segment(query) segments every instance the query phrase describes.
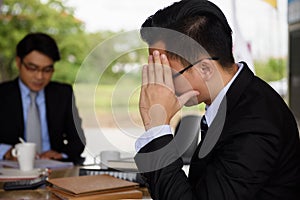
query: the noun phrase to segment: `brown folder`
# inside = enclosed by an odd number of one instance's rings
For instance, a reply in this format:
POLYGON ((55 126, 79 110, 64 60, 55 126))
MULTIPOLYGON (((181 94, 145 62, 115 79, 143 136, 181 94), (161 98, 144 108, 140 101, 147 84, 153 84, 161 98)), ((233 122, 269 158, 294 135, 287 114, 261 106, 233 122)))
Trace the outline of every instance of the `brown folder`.
POLYGON ((142 192, 136 189, 139 185, 136 183, 127 181, 120 179, 107 175, 98 175, 94 176, 82 176, 61 178, 57 178, 48 180, 49 185, 50 183, 49 190, 57 196, 62 199, 74 199, 78 200, 97 199, 102 200, 127 199, 129 198, 134 199, 138 199, 142 198, 142 192))
POLYGON ((97 193, 92 194, 80 195, 73 195, 66 193, 62 191, 51 188, 50 191, 56 196, 61 199, 66 200, 110 200, 129 199, 142 199, 142 192, 138 190, 134 189, 132 190, 128 190, 116 192, 101 193, 97 194, 97 193))

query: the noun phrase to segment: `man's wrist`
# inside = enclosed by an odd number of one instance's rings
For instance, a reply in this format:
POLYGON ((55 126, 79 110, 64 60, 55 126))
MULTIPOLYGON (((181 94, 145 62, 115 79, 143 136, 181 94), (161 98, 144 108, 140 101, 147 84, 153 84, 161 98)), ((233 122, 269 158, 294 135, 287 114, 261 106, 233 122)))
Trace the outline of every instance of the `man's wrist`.
POLYGON ((12 160, 14 157, 11 152, 14 147, 13 146, 4 154, 3 159, 6 160, 12 160))
POLYGON ((135 144, 135 148, 137 152, 146 145, 152 141, 152 140, 165 135, 172 134, 172 131, 170 126, 168 125, 163 125, 159 126, 153 127, 148 130, 140 136, 137 140, 135 144))
POLYGON ((148 113, 144 119, 144 126, 146 131, 152 128, 165 125, 169 125, 170 124, 170 120, 168 117, 167 113, 165 109, 162 105, 158 104, 155 104, 151 106, 151 108, 146 112, 148 113))
POLYGON ((12 145, 4 144, 0 144, 0 158, 5 159, 9 158, 8 157, 7 154, 11 154, 10 155, 12 154, 10 153, 13 147, 12 145))

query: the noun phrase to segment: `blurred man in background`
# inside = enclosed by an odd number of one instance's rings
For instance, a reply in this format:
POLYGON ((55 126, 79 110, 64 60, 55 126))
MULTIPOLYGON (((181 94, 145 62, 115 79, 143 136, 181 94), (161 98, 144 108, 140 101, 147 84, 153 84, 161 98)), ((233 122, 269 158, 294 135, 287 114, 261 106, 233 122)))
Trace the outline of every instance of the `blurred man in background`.
POLYGON ((26 142, 33 142, 37 144, 37 149, 38 157, 42 159, 48 159, 72 161, 76 164, 82 164, 85 159, 81 157, 85 144, 85 138, 77 108, 75 102, 73 91, 71 85, 51 81, 54 71, 54 63, 60 60, 60 54, 55 40, 48 35, 41 33, 30 33, 23 38, 18 44, 16 48, 16 64, 20 75, 14 80, 0 84, 0 158, 8 160, 15 159, 11 154, 11 150, 15 144, 20 143, 19 138, 23 138, 26 142))

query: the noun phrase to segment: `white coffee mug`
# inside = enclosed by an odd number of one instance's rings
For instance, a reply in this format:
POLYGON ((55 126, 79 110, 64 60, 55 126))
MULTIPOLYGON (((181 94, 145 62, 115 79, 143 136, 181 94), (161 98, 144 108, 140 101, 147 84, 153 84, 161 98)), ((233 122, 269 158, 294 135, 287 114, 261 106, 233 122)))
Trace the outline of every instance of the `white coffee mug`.
MULTIPOLYGON (((107 162, 109 160, 119 160, 120 158, 120 152, 118 151, 111 150, 107 150, 105 151, 101 151, 99 155, 100 157, 100 165, 101 169, 105 169, 109 168, 106 166, 108 165, 107 162)), ((97 155, 95 158, 98 157, 97 155)), ((95 161, 96 163, 96 158, 95 161)))
POLYGON ((14 148, 12 150, 12 155, 17 158, 19 165, 20 170, 24 171, 28 171, 33 169, 34 168, 34 164, 36 153, 36 144, 34 143, 30 143, 26 142, 28 143, 22 143, 16 144, 14 148))

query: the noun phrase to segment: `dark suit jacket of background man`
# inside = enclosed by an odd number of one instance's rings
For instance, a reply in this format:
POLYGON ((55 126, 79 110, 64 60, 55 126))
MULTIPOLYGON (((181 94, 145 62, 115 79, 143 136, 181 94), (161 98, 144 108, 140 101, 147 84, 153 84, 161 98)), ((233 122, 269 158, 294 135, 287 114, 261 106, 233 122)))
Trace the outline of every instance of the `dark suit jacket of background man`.
MULTIPOLYGON (((54 82, 50 82, 45 88, 46 114, 50 144, 50 149, 67 154, 69 158, 68 160, 72 161, 77 164, 84 162, 80 155, 84 151, 85 139, 83 131, 81 127, 81 120, 76 109, 72 109, 72 103, 74 103, 73 92, 72 88, 70 85, 54 82), (68 144, 64 144, 64 140, 68 140, 68 144)), ((13 145, 19 143, 19 137, 24 138, 24 123, 23 112, 20 88, 19 89, 18 79, 0 84, 0 143, 3 143, 13 145)))
MULTIPOLYGON (((221 200, 225 199, 230 200, 246 200, 250 199, 257 200, 281 200, 286 199, 293 200, 300 199, 300 148, 299 135, 294 117, 280 96, 268 85, 254 75, 244 62, 244 67, 227 92, 227 106, 225 123, 220 137, 213 149, 208 155, 201 159, 197 158, 202 141, 198 146, 196 151, 192 158, 188 180, 181 170, 182 164, 181 158, 161 170, 153 172, 143 173, 143 176, 149 186, 153 199, 169 200, 182 199, 221 200)), ((142 148, 139 153, 153 152, 170 143, 173 138, 170 134, 154 140, 142 148)), ((176 155, 176 148, 173 152, 167 151, 168 156, 162 156, 156 160, 153 158, 149 159, 149 163, 158 162, 162 162, 168 158, 176 155)), ((138 166, 148 162, 143 160, 145 156, 137 154, 136 161, 138 166)), ((213 121, 209 129, 215 125, 213 121)), ((180 141, 175 142, 179 145, 180 141)))

